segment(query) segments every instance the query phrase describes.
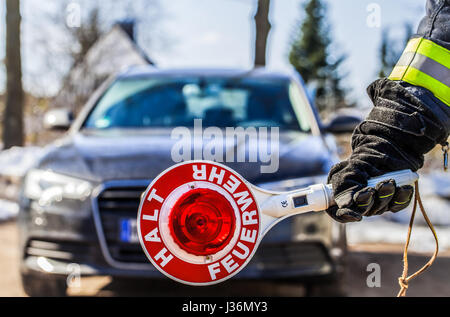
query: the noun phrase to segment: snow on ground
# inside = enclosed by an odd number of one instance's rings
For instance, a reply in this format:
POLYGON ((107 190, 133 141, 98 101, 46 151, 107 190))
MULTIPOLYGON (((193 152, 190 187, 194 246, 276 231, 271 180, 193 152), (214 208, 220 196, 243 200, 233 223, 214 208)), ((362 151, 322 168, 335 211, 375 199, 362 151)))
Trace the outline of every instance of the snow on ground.
MULTIPOLYGON (((450 172, 438 171, 427 174, 420 175, 419 185, 420 195, 427 214, 430 220, 435 227, 439 240, 440 250, 450 249, 450 172)), ((350 244, 369 243, 369 244, 378 243, 405 244, 408 227, 412 211, 413 204, 412 201, 408 208, 397 213, 386 213, 382 216, 365 218, 362 222, 347 224, 348 240, 350 244)), ((434 238, 423 217, 418 207, 416 213, 410 246, 411 250, 419 252, 432 252, 435 247, 435 243, 434 238)))
POLYGON ((22 177, 25 173, 43 153, 42 148, 38 147, 14 147, 0 152, 0 175, 22 177))
MULTIPOLYGON (((420 194, 425 209, 433 224, 443 226, 450 226, 450 172, 439 171, 435 171, 428 174, 420 174, 419 186, 420 194)), ((406 211, 401 211, 398 213, 386 213, 385 216, 388 220, 401 223, 408 223, 409 221, 413 204, 412 202, 406 211)), ((426 223, 421 215, 419 208, 417 211, 418 215, 415 222, 416 224, 426 225, 426 223)))
MULTIPOLYGON (((349 224, 347 226, 347 237, 349 245, 366 244, 393 244, 404 245, 407 237, 408 224, 398 223, 389 221, 382 217, 372 219, 368 218, 363 220, 362 222, 349 224)), ((433 234, 427 226, 415 224, 412 230, 412 234, 410 244, 410 250, 418 252, 433 252, 435 248, 435 242, 433 234)), ((450 227, 446 226, 434 226, 439 240, 439 248, 441 251, 446 250, 450 250, 450 227)), ((420 212, 417 216, 420 217, 420 212)))
POLYGON ((0 222, 8 220, 15 218, 19 210, 19 207, 17 203, 5 200, 0 200, 0 222))
MULTIPOLYGON (((42 148, 36 147, 13 147, 13 148, 6 150, 0 152, 0 181, 4 182, 7 186, 1 188, 9 189, 24 176, 27 170, 32 167, 35 162, 42 154, 42 148)), ((0 222, 13 218, 17 215, 19 208, 16 202, 0 199, 0 222)))

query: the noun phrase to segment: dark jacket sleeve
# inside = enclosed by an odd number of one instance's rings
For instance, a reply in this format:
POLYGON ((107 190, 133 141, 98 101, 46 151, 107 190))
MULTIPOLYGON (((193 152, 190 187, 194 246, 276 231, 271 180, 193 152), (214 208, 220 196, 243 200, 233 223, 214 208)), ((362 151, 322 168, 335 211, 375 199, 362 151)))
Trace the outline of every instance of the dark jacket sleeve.
MULTIPOLYGON (((420 22, 416 36, 424 37, 445 48, 450 51, 450 0, 428 0, 426 7, 426 15, 420 22)), ((408 92, 415 96, 422 101, 422 103, 432 110, 442 123, 442 125, 446 127, 447 135, 450 133, 450 106, 446 105, 435 97, 427 89, 407 84, 408 83, 402 83, 408 92)))
MULTIPOLYGON (((423 166, 423 155, 429 151, 437 144, 444 144, 448 138, 450 131, 450 107, 434 96, 432 92, 422 87, 412 85, 403 81, 392 81, 388 79, 380 79, 371 84, 368 88, 368 93, 374 104, 374 107, 366 120, 354 133, 353 142, 354 148, 370 143, 367 139, 372 139, 375 134, 379 138, 383 138, 388 141, 387 147, 392 147, 391 152, 399 152, 399 159, 408 162, 409 168, 416 170, 423 166)), ((426 38, 447 49, 450 49, 450 0, 427 0, 426 16, 421 20, 416 36, 426 38)), ((394 164, 393 167, 397 167, 394 161, 387 164, 394 164)))
MULTIPOLYGON (((450 131, 450 107, 435 97, 432 92, 422 87, 412 85, 402 81, 396 81, 384 78, 375 81, 368 87, 367 91, 374 105, 369 115, 355 130, 352 137, 352 154, 348 159, 333 166, 329 174, 329 182, 333 184, 334 192, 338 194, 353 187, 359 188, 366 185, 368 178, 381 175, 390 171, 409 169, 416 171, 423 166, 425 154, 438 144, 446 144, 450 131)), ((426 15, 421 22, 416 36, 424 37, 448 49, 450 48, 450 0, 428 0, 426 15)))
MULTIPOLYGON (((422 37, 432 41, 450 51, 450 0, 428 0, 426 7, 426 16, 421 20, 415 37, 422 37)), ((398 82, 404 89, 404 94, 409 94, 415 97, 435 115, 437 124, 439 124, 445 128, 448 136, 450 132, 450 106, 445 104, 434 96, 430 91, 422 87, 412 85, 402 81, 398 82)), ((380 86, 376 84, 369 87, 369 93, 372 98, 380 91, 376 88, 380 86)), ((398 89, 401 90, 400 86, 398 89)))
MULTIPOLYGON (((428 0, 426 6, 426 14, 420 23, 417 32, 414 37, 422 37, 432 41, 450 51, 450 0, 428 0)), ((404 95, 409 94, 417 98, 423 106, 429 109, 435 116, 436 123, 445 128, 447 136, 450 132, 450 106, 445 104, 434 96, 430 91, 422 87, 413 85, 399 80, 399 85, 398 90, 404 89, 404 95)), ((368 91, 372 100, 377 95, 379 95, 380 85, 375 83, 370 86, 368 91)), ((442 140, 437 140, 440 144, 442 140)))

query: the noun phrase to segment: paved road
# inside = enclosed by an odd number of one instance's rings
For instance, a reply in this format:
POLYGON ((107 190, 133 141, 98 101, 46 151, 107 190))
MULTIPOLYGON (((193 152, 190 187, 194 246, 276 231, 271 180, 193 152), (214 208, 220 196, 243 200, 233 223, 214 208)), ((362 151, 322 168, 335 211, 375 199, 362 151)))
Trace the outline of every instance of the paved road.
POLYGON ((15 224, 11 222, 0 224, 0 297, 11 296, 25 296, 20 284, 20 278, 18 272, 17 265, 19 257, 19 251, 17 247, 17 232, 15 224))
MULTIPOLYGON (((68 294, 82 296, 131 296, 174 295, 207 296, 211 295, 224 296, 302 296, 306 294, 305 288, 300 285, 277 285, 269 283, 246 283, 231 281, 214 287, 202 288, 196 288, 188 287, 168 281, 158 285, 140 281, 132 283, 114 282, 107 277, 82 278, 81 289, 71 289, 68 294)), ((352 249, 349 255, 346 275, 344 283, 344 290, 347 296, 395 296, 398 291, 397 277, 402 273, 402 258, 400 245, 372 245, 368 246, 356 245, 352 249), (378 263, 381 269, 380 281, 381 287, 371 288, 367 286, 366 281, 369 274, 366 267, 371 263, 378 263)), ((0 292, 0 296, 25 296, 21 287, 18 269, 19 250, 17 248, 17 229, 14 222, 0 224, 0 292)), ((434 265, 422 276, 411 282, 408 296, 450 296, 450 257, 444 253, 436 261, 434 265)), ((410 255, 410 267, 413 271, 429 259, 421 255, 410 255)))

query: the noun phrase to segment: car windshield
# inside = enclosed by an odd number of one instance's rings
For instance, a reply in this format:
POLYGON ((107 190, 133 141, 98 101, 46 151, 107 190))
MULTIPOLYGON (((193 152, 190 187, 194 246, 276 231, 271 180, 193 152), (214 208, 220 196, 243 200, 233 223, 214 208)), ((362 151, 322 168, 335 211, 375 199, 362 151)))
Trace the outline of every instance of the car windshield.
POLYGON ((299 87, 287 80, 274 80, 247 78, 177 78, 137 78, 119 79, 106 91, 84 122, 84 127, 92 129, 127 128, 147 128, 160 127, 193 126, 195 119, 202 119, 203 126, 229 127, 242 126, 262 127, 262 126, 309 131, 309 123, 306 119, 304 102, 299 101, 298 92, 299 87))

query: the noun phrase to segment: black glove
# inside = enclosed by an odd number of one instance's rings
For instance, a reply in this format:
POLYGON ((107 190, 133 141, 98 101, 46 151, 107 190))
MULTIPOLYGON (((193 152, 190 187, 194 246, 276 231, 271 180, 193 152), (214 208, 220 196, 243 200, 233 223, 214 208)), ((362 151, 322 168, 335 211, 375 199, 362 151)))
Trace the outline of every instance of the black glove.
MULTIPOLYGON (((335 196, 336 206, 330 207, 327 211, 332 218, 340 222, 353 222, 362 220, 362 216, 367 216, 380 215, 387 211, 397 212, 407 207, 413 196, 413 187, 408 185, 397 187, 393 179, 389 179, 377 184, 374 188, 366 187, 362 184, 356 185, 340 192, 335 191, 335 196)), ((351 182, 344 180, 343 183, 348 184, 351 182)))
POLYGON ((334 219, 340 222, 347 222, 360 221, 363 216, 379 215, 389 210, 395 212, 405 208, 409 205, 413 195, 413 186, 407 186, 397 187, 394 180, 386 180, 378 184, 373 188, 367 187, 367 179, 390 172, 405 169, 416 171, 423 166, 424 154, 430 151, 436 144, 445 142, 448 136, 448 132, 433 112, 418 98, 409 92, 408 88, 401 82, 379 79, 369 86, 368 92, 375 106, 369 115, 355 130, 352 137, 352 154, 348 159, 333 166, 329 174, 328 182, 332 184, 336 205, 328 209, 327 213, 334 219))

